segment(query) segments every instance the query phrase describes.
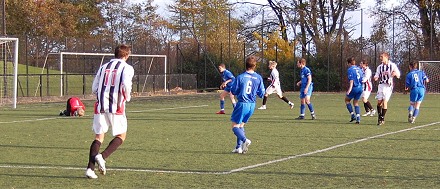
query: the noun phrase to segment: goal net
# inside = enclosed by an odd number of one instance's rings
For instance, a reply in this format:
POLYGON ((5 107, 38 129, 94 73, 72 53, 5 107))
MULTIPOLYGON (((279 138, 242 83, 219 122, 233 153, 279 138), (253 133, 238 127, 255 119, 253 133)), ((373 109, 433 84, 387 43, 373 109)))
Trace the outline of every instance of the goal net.
MULTIPOLYGON (((115 57, 113 53, 90 53, 68 52, 61 52, 59 53, 49 53, 46 57, 45 62, 41 71, 41 75, 48 78, 42 78, 46 81, 40 83, 46 84, 46 87, 36 87, 34 96, 38 96, 40 90, 44 90, 46 96, 52 96, 57 95, 61 96, 70 95, 87 95, 92 93, 91 89, 95 75, 101 65, 105 64, 115 57)), ((135 73, 133 80, 133 92, 146 93, 167 91, 167 81, 169 80, 167 72, 167 55, 153 55, 131 54, 127 62, 134 67, 135 73)))
POLYGON ((430 93, 440 93, 440 61, 419 61, 419 69, 424 71, 428 77, 429 78, 429 82, 425 84, 426 88, 426 91, 430 93))
POLYGON ((18 42, 19 42, 18 38, 0 38, 0 59, 1 66, 0 64, 2 79, 0 83, 0 106, 8 105, 12 105, 12 108, 16 108, 17 102, 17 94, 18 72, 18 42))

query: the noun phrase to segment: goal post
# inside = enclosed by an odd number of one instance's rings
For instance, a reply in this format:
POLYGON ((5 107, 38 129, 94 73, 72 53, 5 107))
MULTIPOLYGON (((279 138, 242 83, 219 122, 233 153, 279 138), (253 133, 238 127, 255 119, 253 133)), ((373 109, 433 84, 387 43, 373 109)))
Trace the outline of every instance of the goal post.
POLYGON ((424 71, 428 78, 429 78, 429 82, 425 84, 426 90, 427 92, 434 93, 440 93, 440 61, 419 61, 419 69, 424 71))
POLYGON ((0 48, 2 52, 1 55, 1 59, 4 76, 2 84, 1 95, 1 105, 5 101, 12 101, 12 108, 16 109, 17 105, 17 101, 18 81, 18 61, 19 39, 17 38, 0 37, 0 48), (12 86, 9 83, 9 79, 11 75, 13 77, 12 86), (6 66, 9 64, 12 64, 13 69, 10 69, 6 66))
MULTIPOLYGON (((42 69, 44 70, 46 66, 49 66, 48 59, 47 57, 51 55, 58 59, 59 65, 57 62, 60 75, 59 81, 60 81, 59 87, 59 91, 60 96, 64 96, 64 86, 65 80, 64 75, 74 72, 78 73, 78 70, 72 72, 71 68, 67 68, 69 64, 74 62, 78 63, 80 61, 78 57, 88 60, 83 67, 88 67, 87 70, 93 69, 93 74, 96 74, 97 69, 103 64, 114 58, 114 53, 93 53, 71 52, 60 52, 58 53, 50 53, 47 55, 46 60, 42 69), (90 65, 95 64, 97 65, 90 65)), ((150 73, 150 69, 146 70, 138 70, 137 67, 141 64, 148 64, 142 67, 151 68, 154 60, 159 59, 161 65, 154 71, 160 72, 161 76, 163 75, 163 80, 156 82, 163 84, 160 88, 167 92, 167 82, 168 78, 167 73, 167 55, 154 55, 134 54, 130 54, 130 58, 126 62, 131 63, 135 69, 135 73, 140 73, 146 77, 143 81, 147 83, 147 78, 150 73)), ((81 74, 90 74, 90 71, 86 71, 81 74)))

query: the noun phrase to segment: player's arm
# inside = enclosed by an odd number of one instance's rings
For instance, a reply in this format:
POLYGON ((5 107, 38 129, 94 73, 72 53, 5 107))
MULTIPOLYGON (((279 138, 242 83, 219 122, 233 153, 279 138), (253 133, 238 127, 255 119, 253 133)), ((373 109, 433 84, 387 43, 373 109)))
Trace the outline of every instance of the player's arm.
POLYGON ((375 73, 374 78, 373 76, 374 81, 377 81, 379 79, 379 75, 380 71, 379 66, 378 66, 375 73))
POLYGON ((132 83, 132 79, 134 75, 134 71, 133 67, 129 66, 127 66, 125 71, 123 73, 123 94, 127 102, 129 102, 131 99, 132 83))
POLYGON ((258 97, 263 98, 265 93, 265 89, 263 81, 263 80, 260 76, 260 84, 257 90, 257 96, 260 96, 258 97))
POLYGON ((349 95, 353 87, 354 80, 353 82, 353 80, 349 80, 349 86, 347 90, 346 94, 349 95))
POLYGON ((392 77, 396 77, 396 78, 400 79, 400 75, 401 75, 400 71, 397 66, 398 65, 394 64, 393 65, 394 69, 393 67, 393 72, 391 73, 392 77))
POLYGON ((99 86, 99 83, 101 72, 103 68, 102 68, 100 69, 99 69, 94 79, 92 86, 92 92, 93 94, 97 94, 99 86))
POLYGON ((307 93, 308 91, 308 89, 312 81, 312 76, 310 73, 307 77, 307 83, 305 87, 304 93, 307 93))

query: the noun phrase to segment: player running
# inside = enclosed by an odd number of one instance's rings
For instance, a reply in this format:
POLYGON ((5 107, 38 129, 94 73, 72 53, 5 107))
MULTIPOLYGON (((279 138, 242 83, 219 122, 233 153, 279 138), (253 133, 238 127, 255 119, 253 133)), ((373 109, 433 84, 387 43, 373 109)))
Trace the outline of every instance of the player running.
POLYGON ((392 94, 394 84, 393 79, 395 77, 400 78, 400 72, 396 64, 389 60, 389 55, 387 52, 383 52, 380 56, 381 63, 377 68, 374 78, 375 81, 379 81, 378 89, 376 99, 378 100, 377 103, 378 121, 377 125, 383 125, 385 122, 385 117, 387 110, 387 105, 390 98, 392 94))
POLYGON ((360 124, 360 108, 358 102, 363 92, 362 85, 363 72, 362 71, 357 65, 356 67, 355 59, 353 58, 349 58, 348 57, 347 62, 350 67, 348 68, 347 73, 349 84, 348 91, 347 89, 345 100, 346 106, 351 116, 351 118, 350 122, 352 122, 356 120, 356 124, 360 124), (353 98, 354 113, 353 108, 350 102, 353 98))
POLYGON ((256 67, 256 57, 251 56, 246 59, 246 71, 238 76, 234 82, 231 87, 231 93, 236 95, 238 101, 231 115, 232 129, 237 138, 237 143, 235 149, 231 152, 236 153, 246 153, 251 142, 246 136, 244 130, 244 125, 247 123, 254 112, 256 101, 256 96, 262 98, 265 94, 263 80, 259 74, 254 71, 256 67))
POLYGON ((126 62, 130 54, 130 47, 126 45, 121 45, 115 48, 115 58, 100 67, 93 82, 92 88, 92 92, 96 94, 97 100, 95 104, 95 108, 93 123, 93 130, 95 134, 95 138, 90 147, 89 158, 86 174, 88 178, 96 179, 97 177, 94 171, 95 163, 98 163, 98 167, 101 174, 106 175, 105 159, 109 157, 124 141, 126 137, 127 127, 127 119, 125 113, 125 103, 130 101, 131 97, 132 83, 132 79, 134 74, 134 70, 132 66, 127 64, 126 62), (104 139, 105 134, 108 130, 110 126, 114 137, 105 150, 99 153, 100 147, 104 139))
POLYGON ((280 99, 281 99, 289 105, 291 110, 294 106, 294 103, 290 102, 286 97, 284 97, 282 92, 280 83, 279 74, 278 70, 276 69, 277 63, 274 61, 269 61, 269 63, 268 67, 271 71, 270 77, 268 79, 271 83, 267 88, 264 96, 262 106, 257 109, 264 110, 265 110, 268 96, 272 94, 273 92, 277 92, 276 93, 280 99))
POLYGON ((219 70, 222 75, 222 84, 220 85, 220 89, 223 89, 222 93, 220 95, 220 111, 215 114, 225 114, 224 108, 225 106, 225 98, 228 94, 230 98, 233 106, 234 108, 236 103, 234 95, 230 92, 230 88, 232 84, 235 79, 234 75, 228 70, 225 68, 225 64, 223 63, 221 63, 218 67, 219 70))
POLYGON ((424 98, 425 92, 425 84, 423 83, 427 83, 430 81, 429 80, 424 71, 420 70, 418 70, 418 63, 416 62, 412 62, 409 64, 410 72, 407 74, 406 79, 406 90, 410 89, 410 105, 408 108, 408 122, 413 123, 415 123, 415 120, 419 113, 420 106, 424 98))
POLYGON ((306 66, 306 59, 302 58, 297 63, 297 67, 301 69, 300 73, 301 79, 298 83, 297 81, 297 86, 300 86, 300 97, 301 101, 300 112, 300 116, 294 119, 300 120, 305 119, 305 105, 307 104, 308 107, 311 113, 312 120, 316 120, 316 117, 312 103, 310 102, 310 98, 312 94, 313 90, 312 74, 311 70, 307 67, 306 66))
POLYGON ((374 110, 369 100, 368 100, 372 90, 372 81, 371 83, 372 72, 368 65, 368 63, 366 60, 362 60, 360 64, 361 69, 362 67, 363 72, 363 76, 362 80, 363 86, 363 91, 361 97, 364 104, 364 106, 366 113, 361 116, 373 116, 376 114, 376 110, 374 110))

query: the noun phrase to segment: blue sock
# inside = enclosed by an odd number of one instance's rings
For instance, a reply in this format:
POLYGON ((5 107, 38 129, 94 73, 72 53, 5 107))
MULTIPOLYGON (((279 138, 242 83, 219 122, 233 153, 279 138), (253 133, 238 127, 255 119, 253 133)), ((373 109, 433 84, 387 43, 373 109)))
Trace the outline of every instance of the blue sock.
POLYGON ((417 117, 419 113, 419 109, 415 108, 417 109, 414 110, 413 117, 417 117))
POLYGON ((414 108, 411 104, 408 108, 408 111, 413 112, 414 110, 414 108))
POLYGON ((351 115, 353 111, 352 105, 349 103, 346 104, 347 110, 348 110, 351 115))
POLYGON ((360 107, 358 106, 354 106, 356 116, 356 120, 359 121, 360 121, 360 107))
POLYGON ((308 107, 310 111, 310 112, 314 112, 313 106, 311 102, 310 104, 309 102, 308 107))
POLYGON ((223 110, 224 110, 225 101, 224 100, 220 100, 220 109, 223 110))
POLYGON ((301 104, 300 109, 300 115, 303 116, 305 115, 305 104, 301 104))
POLYGON ((244 130, 241 129, 237 127, 233 127, 232 132, 233 130, 233 132, 237 137, 237 146, 235 147, 240 146, 242 145, 240 144, 247 139, 246 138, 246 137, 244 133, 244 130), (241 143, 240 142, 238 141, 241 141, 241 143))

